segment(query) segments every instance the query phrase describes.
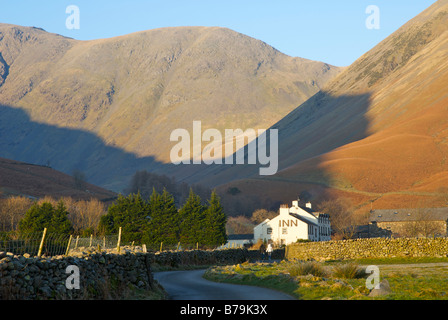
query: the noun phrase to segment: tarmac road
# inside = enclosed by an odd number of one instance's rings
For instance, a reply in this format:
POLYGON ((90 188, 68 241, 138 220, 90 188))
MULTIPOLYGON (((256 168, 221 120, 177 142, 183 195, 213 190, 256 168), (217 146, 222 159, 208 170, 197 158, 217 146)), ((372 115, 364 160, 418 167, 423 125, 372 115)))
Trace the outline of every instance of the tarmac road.
POLYGON ((154 273, 154 278, 164 287, 171 300, 295 300, 294 298, 284 293, 269 289, 251 286, 220 283, 211 282, 201 277, 206 270, 194 270, 192 271, 180 271, 158 272, 154 273))

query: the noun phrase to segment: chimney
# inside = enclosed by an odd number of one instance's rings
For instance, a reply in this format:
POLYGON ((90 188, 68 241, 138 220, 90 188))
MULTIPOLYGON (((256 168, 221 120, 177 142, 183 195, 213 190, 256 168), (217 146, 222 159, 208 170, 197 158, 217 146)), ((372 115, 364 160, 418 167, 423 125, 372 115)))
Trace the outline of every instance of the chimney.
POLYGON ((311 202, 307 202, 306 205, 307 208, 312 209, 312 205, 311 202))
POLYGON ((297 208, 298 206, 298 201, 293 201, 292 204, 292 206, 297 208))
POLYGON ((282 204, 280 207, 279 211, 279 215, 283 215, 288 216, 289 214, 289 206, 286 204, 282 204))

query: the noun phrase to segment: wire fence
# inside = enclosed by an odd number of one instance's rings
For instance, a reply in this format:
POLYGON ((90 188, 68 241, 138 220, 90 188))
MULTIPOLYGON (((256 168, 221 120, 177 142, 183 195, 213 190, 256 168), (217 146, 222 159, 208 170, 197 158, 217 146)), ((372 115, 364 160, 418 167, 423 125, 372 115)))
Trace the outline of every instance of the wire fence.
POLYGON ((72 237, 67 245, 68 251, 76 250, 91 247, 98 248, 107 250, 108 249, 112 249, 117 248, 118 240, 118 235, 110 235, 97 237, 92 236, 88 237, 72 237))
MULTIPOLYGON (((31 256, 46 256, 67 255, 71 252, 84 251, 88 248, 97 251, 116 249, 123 247, 130 247, 135 248, 134 242, 122 242, 121 235, 121 227, 119 234, 102 236, 81 237, 63 234, 47 233, 45 228, 42 233, 21 233, 16 231, 8 232, 0 232, 0 251, 9 252, 18 255, 28 254, 31 256)), ((139 244, 139 248, 144 252, 181 251, 189 250, 210 249, 198 243, 193 244, 175 243, 165 243, 161 242, 150 244, 139 244)))
POLYGON ((70 236, 58 234, 45 234, 45 238, 43 237, 43 233, 30 233, 8 232, 2 232, 0 235, 0 251, 10 252, 19 255, 29 254, 31 256, 44 255, 49 256, 66 254, 66 252, 68 241, 70 236))
POLYGON ((40 233, 21 233, 16 231, 6 232, 0 232, 0 251, 9 252, 18 255, 28 254, 31 256, 47 256, 66 255, 71 251, 80 250, 84 248, 91 247, 102 249, 110 249, 117 248, 119 236, 117 235, 111 235, 99 237, 89 236, 91 237, 76 237, 65 234, 47 233, 45 228, 44 231, 40 233))

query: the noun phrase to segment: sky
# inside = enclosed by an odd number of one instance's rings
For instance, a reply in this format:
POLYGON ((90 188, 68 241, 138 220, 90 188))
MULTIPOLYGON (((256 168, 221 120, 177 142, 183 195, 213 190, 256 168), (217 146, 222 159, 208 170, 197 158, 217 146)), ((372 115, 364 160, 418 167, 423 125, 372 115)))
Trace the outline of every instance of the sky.
POLYGON ((348 66, 408 21, 437 1, 435 0, 307 0, 223 0, 219 1, 211 0, 128 0, 124 1, 112 0, 45 0, 41 1, 31 0, 2 0, 0 14, 0 23, 5 23, 43 28, 47 31, 80 40, 88 40, 113 37, 140 31, 164 27, 183 26, 214 26, 225 27, 263 41, 288 55, 324 62, 337 66, 348 66), (79 15, 76 16, 79 26, 74 25, 74 12, 66 8, 73 5, 79 9, 79 15), (365 11, 371 5, 376 6, 376 11, 365 11), (368 28, 365 22, 374 23, 376 28, 368 28))

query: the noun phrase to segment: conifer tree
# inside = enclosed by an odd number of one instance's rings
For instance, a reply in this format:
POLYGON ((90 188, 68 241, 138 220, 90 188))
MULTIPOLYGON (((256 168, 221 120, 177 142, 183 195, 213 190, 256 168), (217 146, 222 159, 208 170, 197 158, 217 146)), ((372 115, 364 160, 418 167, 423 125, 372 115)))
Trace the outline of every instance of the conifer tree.
POLYGON ((164 216, 162 229, 164 232, 164 241, 168 244, 175 244, 179 242, 180 218, 178 209, 176 208, 174 196, 169 193, 165 188, 161 196, 163 207, 164 216))
POLYGON ((150 216, 150 207, 147 201, 144 200, 139 193, 137 194, 131 194, 127 197, 120 195, 114 204, 109 207, 107 214, 101 217, 99 229, 104 231, 105 234, 114 234, 118 233, 118 229, 122 226, 122 242, 129 242, 133 241, 137 243, 141 243, 141 241, 148 228, 150 216))
POLYGON ((49 202, 45 202, 40 205, 36 203, 27 211, 23 219, 19 223, 19 231, 25 233, 42 232, 46 227, 48 233, 69 234, 74 231, 72 224, 68 218, 68 212, 62 200, 58 203, 56 208, 49 202))
POLYGON ((207 231, 205 234, 205 244, 209 246, 219 246, 224 244, 227 242, 226 227, 227 218, 218 196, 215 191, 213 191, 210 198, 208 206, 205 213, 205 228, 207 231))
POLYGON ((52 232, 60 234, 71 234, 74 230, 72 224, 68 218, 69 213, 68 212, 65 206, 63 201, 61 199, 57 205, 57 206, 54 210, 53 215, 51 219, 51 224, 49 228, 48 229, 49 232, 52 232))
POLYGON ((175 205, 174 197, 165 189, 161 195, 153 188, 153 192, 150 198, 149 204, 151 212, 151 216, 147 233, 145 235, 144 242, 149 245, 157 245, 162 242, 167 245, 175 245, 179 240, 179 226, 178 211, 175 205))
POLYGON ((41 232, 50 225, 52 216, 54 211, 52 204, 48 202, 45 202, 40 205, 36 203, 32 205, 32 207, 26 212, 24 216, 19 222, 18 228, 20 232, 26 233, 41 232))
POLYGON ((204 228, 205 216, 205 207, 201 204, 201 200, 199 196, 195 194, 191 188, 190 189, 189 196, 182 208, 179 211, 179 215, 181 220, 180 227, 180 242, 185 245, 194 245, 197 243, 204 244, 205 232, 204 228))

